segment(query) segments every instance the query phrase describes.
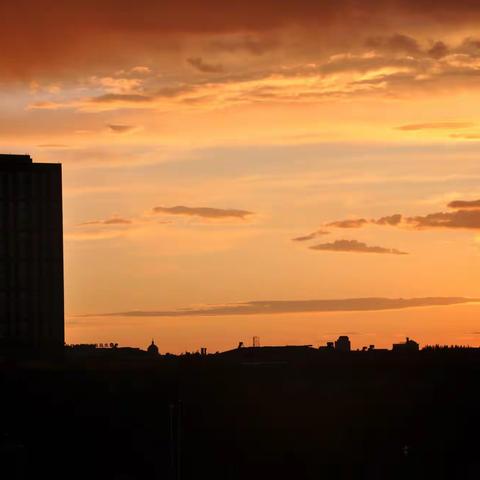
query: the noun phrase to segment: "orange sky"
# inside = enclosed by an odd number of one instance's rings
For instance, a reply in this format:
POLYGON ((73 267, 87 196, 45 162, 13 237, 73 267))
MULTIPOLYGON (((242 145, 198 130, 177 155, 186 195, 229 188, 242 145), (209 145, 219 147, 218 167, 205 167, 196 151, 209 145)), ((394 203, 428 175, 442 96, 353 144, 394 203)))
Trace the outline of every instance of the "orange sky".
POLYGON ((480 298, 480 179, 479 148, 480 8, 475 1, 371 1, 260 0, 256 2, 185 1, 80 1, 62 2, 21 0, 0 5, 0 41, 5 47, 0 60, 0 142, 2 152, 30 153, 36 162, 62 162, 64 171, 65 257, 67 342, 117 342, 123 345, 146 346, 154 336, 161 351, 180 352, 206 346, 211 350, 226 349, 259 334, 263 343, 321 343, 349 331, 355 347, 373 343, 384 347, 408 334, 423 343, 454 343, 480 345, 476 303, 430 301, 423 307, 379 310, 377 301, 366 310, 327 312, 318 306, 305 312, 298 301, 327 299, 453 297, 480 298), (238 305, 258 301, 274 302, 269 311, 238 311, 238 305))

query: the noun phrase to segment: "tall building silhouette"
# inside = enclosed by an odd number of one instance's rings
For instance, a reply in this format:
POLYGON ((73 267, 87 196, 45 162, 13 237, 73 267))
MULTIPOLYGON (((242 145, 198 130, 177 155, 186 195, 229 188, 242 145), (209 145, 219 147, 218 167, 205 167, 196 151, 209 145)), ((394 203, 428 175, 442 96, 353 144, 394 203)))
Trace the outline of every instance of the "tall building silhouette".
POLYGON ((62 180, 60 164, 33 163, 29 155, 0 155, 0 346, 7 348, 24 348, 38 350, 51 350, 62 349, 64 342, 63 240, 62 211, 62 180))

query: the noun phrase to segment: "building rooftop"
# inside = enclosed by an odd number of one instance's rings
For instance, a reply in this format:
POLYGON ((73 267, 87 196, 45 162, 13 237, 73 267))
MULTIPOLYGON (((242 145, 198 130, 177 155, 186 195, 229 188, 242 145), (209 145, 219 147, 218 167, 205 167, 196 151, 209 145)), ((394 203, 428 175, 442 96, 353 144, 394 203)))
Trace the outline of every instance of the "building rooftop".
POLYGON ((22 154, 24 155, 12 154, 0 154, 0 163, 3 164, 7 163, 10 164, 27 164, 32 163, 32 159, 30 155, 22 154))

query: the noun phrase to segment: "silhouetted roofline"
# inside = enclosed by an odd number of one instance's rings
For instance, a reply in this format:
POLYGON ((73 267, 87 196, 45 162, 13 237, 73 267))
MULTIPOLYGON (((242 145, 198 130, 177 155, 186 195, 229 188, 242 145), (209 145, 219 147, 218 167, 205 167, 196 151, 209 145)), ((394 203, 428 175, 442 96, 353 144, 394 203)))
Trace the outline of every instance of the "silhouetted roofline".
POLYGON ((226 354, 239 353, 244 354, 248 352, 256 353, 275 352, 281 352, 304 351, 316 351, 311 345, 284 345, 278 346, 272 345, 270 346, 257 346, 259 347, 248 346, 242 347, 220 352, 220 355, 226 354))
POLYGON ((17 154, 0 154, 0 163, 3 164, 7 163, 12 164, 29 164, 33 163, 30 155, 22 154, 23 155, 17 154))
POLYGON ((7 171, 17 172, 24 171, 30 171, 33 169, 36 171, 53 170, 57 170, 61 173, 62 167, 61 163, 43 163, 33 162, 31 156, 26 154, 22 155, 12 154, 0 154, 0 171, 4 172, 7 171))

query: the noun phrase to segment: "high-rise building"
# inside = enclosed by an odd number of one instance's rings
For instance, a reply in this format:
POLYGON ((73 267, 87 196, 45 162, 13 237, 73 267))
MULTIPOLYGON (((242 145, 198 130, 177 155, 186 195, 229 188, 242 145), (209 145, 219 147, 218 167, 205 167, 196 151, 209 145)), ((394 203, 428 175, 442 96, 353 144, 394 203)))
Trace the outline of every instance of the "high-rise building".
POLYGON ((64 299, 63 266, 62 178, 60 164, 33 163, 29 155, 0 155, 0 346, 6 348, 22 348, 48 351, 60 349, 64 346, 64 299))

